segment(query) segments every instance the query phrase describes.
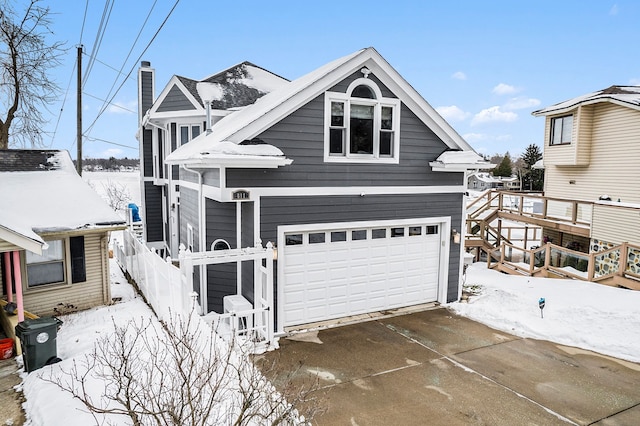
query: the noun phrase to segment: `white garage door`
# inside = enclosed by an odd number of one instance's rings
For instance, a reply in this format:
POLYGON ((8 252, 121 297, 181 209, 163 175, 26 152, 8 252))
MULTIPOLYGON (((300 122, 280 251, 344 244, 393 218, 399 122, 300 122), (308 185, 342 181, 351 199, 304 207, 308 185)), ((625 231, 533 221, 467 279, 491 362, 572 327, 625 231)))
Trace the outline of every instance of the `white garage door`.
POLYGON ((438 282, 440 267, 440 225, 420 223, 404 224, 398 226, 341 228, 284 233, 283 249, 279 258, 282 269, 281 313, 284 327, 436 301, 438 296, 438 282))

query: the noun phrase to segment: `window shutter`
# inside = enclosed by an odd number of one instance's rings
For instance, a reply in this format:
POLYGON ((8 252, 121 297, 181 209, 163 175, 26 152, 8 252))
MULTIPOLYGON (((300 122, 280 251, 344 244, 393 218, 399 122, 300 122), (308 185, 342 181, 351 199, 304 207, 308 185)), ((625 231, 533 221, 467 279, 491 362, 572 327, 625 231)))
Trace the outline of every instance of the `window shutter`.
POLYGON ((84 236, 78 236, 76 237, 71 237, 70 240, 71 269, 72 275, 72 283, 82 282, 86 281, 85 253, 84 242, 84 236))

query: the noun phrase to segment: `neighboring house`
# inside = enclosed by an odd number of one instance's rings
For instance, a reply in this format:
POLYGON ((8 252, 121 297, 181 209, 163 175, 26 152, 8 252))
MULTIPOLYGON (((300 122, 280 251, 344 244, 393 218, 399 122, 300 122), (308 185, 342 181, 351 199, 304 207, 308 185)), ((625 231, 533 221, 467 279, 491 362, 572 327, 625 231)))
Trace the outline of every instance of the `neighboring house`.
MULTIPOLYGON (((175 248, 172 237, 192 251, 250 247, 271 242, 277 247, 276 288, 276 331, 310 323, 434 302, 445 303, 459 299, 461 292, 462 254, 459 231, 464 228, 466 173, 488 165, 450 126, 373 48, 367 48, 329 63, 290 83, 280 78, 279 87, 240 109, 224 110, 224 104, 211 114, 212 127, 199 116, 193 123, 206 130, 186 144, 176 143, 179 125, 171 125, 186 114, 179 102, 168 104, 168 93, 177 92, 181 98, 196 98, 174 77, 156 100, 153 96, 153 72, 145 62, 139 72, 141 108, 141 169, 147 199, 160 196, 153 183, 162 177, 151 174, 154 168, 172 167, 170 192, 179 188, 180 203, 157 203, 154 208, 145 203, 147 236, 156 231, 155 246, 175 248), (177 235, 162 229, 163 215, 174 224, 177 235), (158 126, 155 120, 161 109, 165 121, 158 126)), ((201 302, 204 312, 222 312, 224 296, 240 293, 252 302, 255 282, 252 266, 244 264, 238 265, 209 266, 196 291, 209 296, 201 302)), ((212 90, 191 104, 204 115, 203 103, 214 105, 221 91, 212 90)))
MULTIPOLYGON (((612 86, 605 89, 571 99, 534 112, 532 115, 545 117, 544 150, 543 162, 545 171, 545 196, 562 200, 571 200, 593 202, 592 208, 582 208, 577 217, 591 223, 590 235, 578 242, 583 251, 598 251, 626 242, 640 244, 640 228, 637 223, 640 212, 640 193, 635 184, 640 178, 640 86, 612 86)), ((567 239, 561 232, 549 230, 546 234, 557 243, 567 239)))
POLYGON ((17 303, 19 317, 23 316, 23 309, 37 315, 53 315, 55 309, 84 309, 111 302, 108 261, 108 241, 110 231, 126 228, 124 222, 76 172, 68 151, 46 150, 0 150, 0 261, 0 279, 4 301, 17 303))
POLYGON ((483 191, 489 189, 502 189, 510 191, 520 191, 520 181, 517 176, 504 177, 494 176, 490 173, 486 172, 476 172, 468 175, 467 180, 467 188, 470 190, 483 191))

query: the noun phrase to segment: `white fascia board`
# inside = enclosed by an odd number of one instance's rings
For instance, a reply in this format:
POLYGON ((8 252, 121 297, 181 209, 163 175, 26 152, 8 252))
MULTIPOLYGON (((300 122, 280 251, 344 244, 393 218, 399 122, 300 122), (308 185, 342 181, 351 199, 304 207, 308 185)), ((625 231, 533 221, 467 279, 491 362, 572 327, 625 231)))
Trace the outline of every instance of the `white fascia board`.
POLYGON ((589 100, 581 100, 577 102, 559 109, 550 110, 546 108, 542 110, 532 112, 531 114, 536 117, 545 116, 562 115, 571 112, 575 110, 580 106, 597 104, 598 103, 610 103, 640 111, 640 105, 638 105, 622 101, 612 98, 603 97, 589 100))
MULTIPOLYGON (((178 77, 174 75, 167 84, 163 90, 160 94, 155 100, 152 106, 149 111, 150 115, 155 116, 157 114, 157 110, 173 86, 176 85, 193 105, 197 110, 203 111, 205 110, 203 107, 182 83, 178 78, 178 77)), ((188 111, 194 111, 193 109, 188 111)))
POLYGON ((4 240, 16 246, 34 253, 38 255, 42 255, 42 248, 45 242, 40 242, 35 240, 16 232, 10 230, 0 225, 0 240, 4 240))
POLYGON ((291 196, 342 196, 347 195, 364 197, 374 195, 439 194, 462 193, 467 191, 466 185, 452 185, 450 186, 378 186, 364 187, 360 186, 342 187, 261 187, 223 188, 221 192, 222 199, 231 200, 231 194, 237 190, 245 190, 249 191, 250 197, 247 201, 255 200, 260 197, 291 196))

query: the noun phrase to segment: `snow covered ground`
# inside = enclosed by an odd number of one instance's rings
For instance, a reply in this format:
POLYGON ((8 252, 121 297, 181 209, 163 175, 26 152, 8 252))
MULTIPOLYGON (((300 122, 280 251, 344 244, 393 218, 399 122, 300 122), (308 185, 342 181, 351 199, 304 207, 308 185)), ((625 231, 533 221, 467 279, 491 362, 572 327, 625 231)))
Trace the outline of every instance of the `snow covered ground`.
MULTIPOLYGON (((538 338, 593 351, 640 363, 640 317, 636 314, 640 303, 640 293, 606 286, 578 281, 510 276, 486 269, 485 264, 477 263, 468 268, 465 286, 478 292, 468 303, 453 303, 448 306, 458 313, 498 329, 520 336, 538 338), (546 302, 542 319, 538 302, 542 296, 546 302)), ((94 420, 81 403, 40 378, 40 374, 59 374, 61 368, 66 370, 92 350, 94 341, 112 331, 111 318, 121 325, 130 319, 152 318, 153 314, 123 277, 116 264, 111 261, 111 284, 113 296, 123 298, 119 303, 61 317, 64 323, 58 334, 58 354, 64 361, 52 366, 47 366, 28 375, 23 373, 24 381, 23 387, 26 400, 24 406, 28 420, 27 425, 36 426, 60 425, 75 426, 94 424, 94 420)), ((109 419, 113 425, 127 424, 126 417, 109 419)), ((90 390, 99 396, 99 382, 90 390)))
MULTIPOLYGON (((579 281, 511 276, 488 270, 483 262, 468 267, 464 287, 475 292, 467 303, 457 302, 448 305, 453 311, 498 329, 520 336, 547 340, 640 363, 640 316, 636 314, 640 305, 640 293, 579 281), (542 318, 538 303, 540 298, 546 299, 542 318)), ((113 330, 111 318, 121 325, 132 319, 153 318, 152 312, 127 282, 113 259, 110 264, 112 296, 123 298, 119 303, 61 317, 64 323, 58 334, 58 355, 64 361, 29 374, 22 373, 24 379, 23 388, 26 399, 24 406, 30 426, 51 426, 63 424, 69 426, 95 424, 95 421, 80 402, 40 378, 42 374, 59 374, 61 369, 69 370, 74 362, 78 362, 91 351, 96 340, 113 330)), ((96 172, 83 174, 83 178, 92 182, 99 193, 103 182, 116 181, 128 187, 134 203, 140 204, 138 174, 123 172, 118 173, 96 172)), ((111 417, 108 424, 120 425, 128 424, 125 417, 111 417)), ((90 392, 100 395, 100 383, 93 383, 90 392)))
POLYGON ((638 311, 640 304, 640 292, 616 288, 584 281, 511 276, 487 269, 485 263, 475 263, 468 268, 465 286, 479 293, 470 297, 468 303, 453 303, 448 306, 459 314, 476 320, 494 328, 520 336, 541 339, 589 350, 640 363, 640 318, 638 311), (545 306, 541 315, 539 304, 540 297, 545 299, 545 306))

